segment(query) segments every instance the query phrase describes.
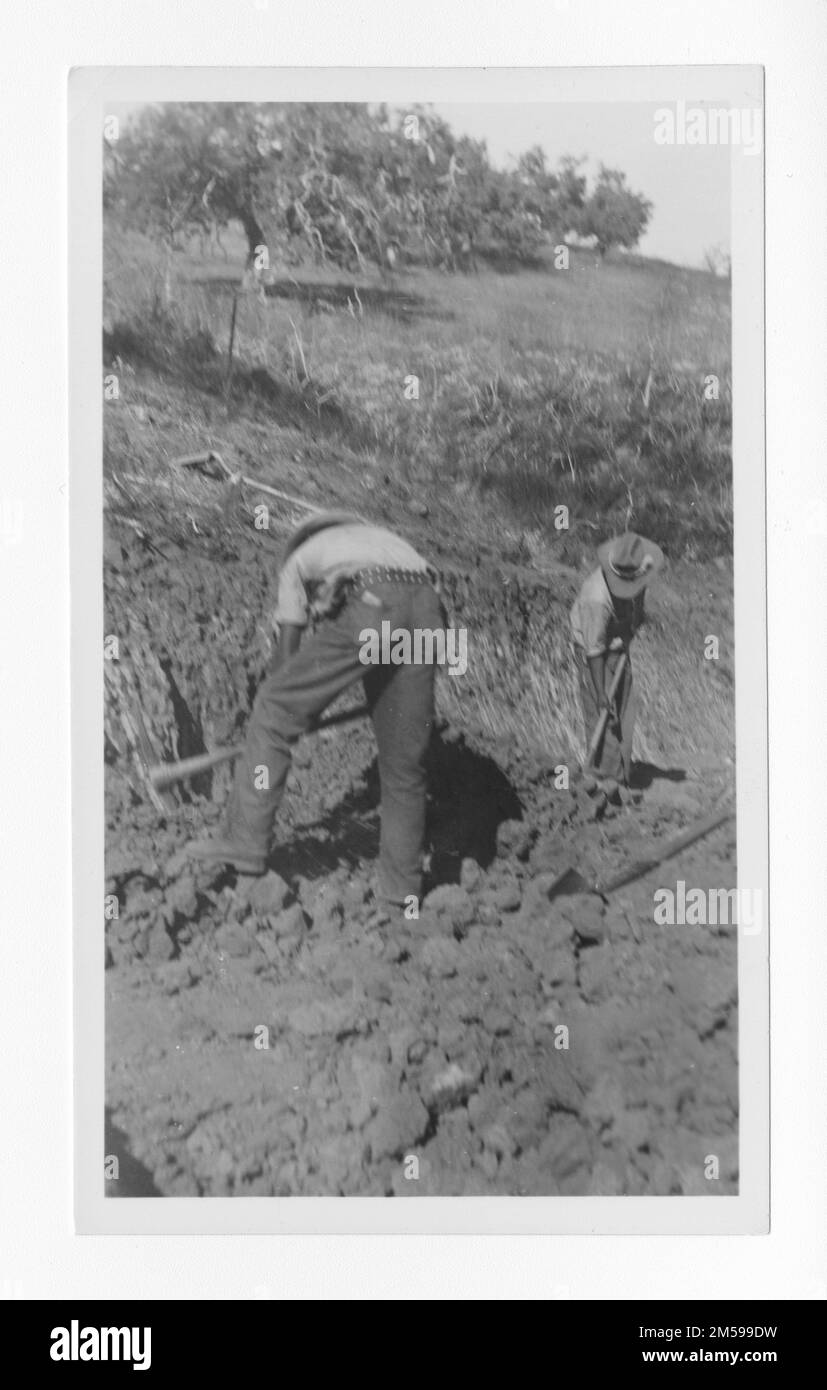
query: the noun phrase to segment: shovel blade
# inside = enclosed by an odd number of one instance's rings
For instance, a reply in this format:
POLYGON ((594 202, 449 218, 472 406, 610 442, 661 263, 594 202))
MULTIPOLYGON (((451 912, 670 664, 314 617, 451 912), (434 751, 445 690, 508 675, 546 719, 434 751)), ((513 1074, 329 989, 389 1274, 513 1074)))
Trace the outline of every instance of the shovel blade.
POLYGON ((589 893, 594 891, 593 885, 589 883, 572 867, 568 867, 560 873, 550 886, 547 896, 550 901, 559 896, 568 896, 583 893, 589 893))

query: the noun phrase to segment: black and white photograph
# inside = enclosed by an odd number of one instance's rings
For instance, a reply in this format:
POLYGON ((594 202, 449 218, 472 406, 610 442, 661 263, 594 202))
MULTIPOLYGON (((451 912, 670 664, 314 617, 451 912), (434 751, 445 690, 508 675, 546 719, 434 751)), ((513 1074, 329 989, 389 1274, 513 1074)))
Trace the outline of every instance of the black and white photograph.
POLYGON ((103 1000, 101 1152, 91 1189, 109 1210, 134 1199, 344 1198, 563 1198, 567 1221, 596 1224, 588 1198, 645 1199, 646 1219, 689 1230, 696 1221, 766 1229, 765 1065, 766 760, 761 322, 763 103, 759 68, 617 73, 536 71, 510 84, 423 82, 373 79, 362 100, 273 71, 207 100, 151 73, 105 91, 89 167, 100 241, 98 405, 97 524, 101 529, 101 933, 84 919, 103 1000), (739 1216, 746 1164, 758 1200, 739 1216), (733 461, 733 420, 752 416, 733 461))
POLYGON ((48 1375, 106 1370, 273 1375, 267 1302, 565 1302, 568 1350, 581 1372, 765 1363, 801 1381, 819 1348, 820 1317, 791 1305, 825 1302, 827 985, 824 649, 818 616, 827 578, 825 470, 827 13, 823 0, 473 0, 390 7, 385 0, 181 0, 44 0, 1 10, 3 468, 0 495, 2 1006, 0 1010, 0 1295, 9 1347, 48 1375))

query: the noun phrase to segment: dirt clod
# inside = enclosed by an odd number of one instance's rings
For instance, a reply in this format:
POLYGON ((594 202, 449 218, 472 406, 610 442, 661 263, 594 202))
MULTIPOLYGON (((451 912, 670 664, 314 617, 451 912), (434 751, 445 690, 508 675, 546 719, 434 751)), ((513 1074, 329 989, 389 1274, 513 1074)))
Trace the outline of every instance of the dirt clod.
POLYGON ((428 894, 423 903, 423 910, 437 915, 443 918, 455 929, 462 929, 474 920, 475 910, 473 901, 465 888, 459 885, 446 884, 434 889, 428 894))
POLYGON ((510 879, 499 887, 493 895, 494 906, 503 912, 513 912, 519 910, 522 900, 520 887, 516 880, 510 879))
POLYGON ((239 896, 243 898, 252 911, 264 915, 268 915, 279 912, 292 895, 288 885, 278 874, 271 870, 261 877, 249 878, 246 887, 241 889, 239 896))
POLYGON ((427 1088, 426 1096, 429 1109, 437 1112, 457 1106, 468 1098, 478 1084, 479 1078, 477 1072, 453 1063, 435 1076, 427 1088))

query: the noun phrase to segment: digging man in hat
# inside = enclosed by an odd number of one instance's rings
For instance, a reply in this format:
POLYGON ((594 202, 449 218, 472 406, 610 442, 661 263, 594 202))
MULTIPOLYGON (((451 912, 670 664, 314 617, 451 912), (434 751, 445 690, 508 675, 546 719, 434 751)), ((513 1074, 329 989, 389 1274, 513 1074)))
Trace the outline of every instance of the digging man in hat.
POLYGON ((636 702, 629 651, 631 640, 644 620, 644 590, 664 563, 663 552, 655 543, 629 531, 604 543, 598 550, 599 565, 586 579, 570 612, 587 743, 604 709, 609 713, 607 728, 595 752, 590 771, 601 781, 613 780, 626 785, 630 778, 636 702), (608 696, 618 662, 625 651, 626 665, 613 701, 608 696))
POLYGON ((244 750, 237 760, 233 786, 218 837, 194 841, 188 848, 189 856, 214 864, 227 864, 246 874, 261 874, 265 870, 276 817, 291 764, 291 748, 341 693, 362 678, 377 740, 381 795, 381 828, 377 896, 385 904, 401 904, 420 893, 425 833, 426 785, 425 760, 434 718, 434 666, 430 664, 364 664, 362 633, 389 622, 395 633, 442 629, 445 625, 444 609, 434 585, 436 573, 404 538, 343 513, 318 513, 299 527, 288 542, 280 575, 274 625, 279 636, 267 674, 257 692, 249 722, 244 750))

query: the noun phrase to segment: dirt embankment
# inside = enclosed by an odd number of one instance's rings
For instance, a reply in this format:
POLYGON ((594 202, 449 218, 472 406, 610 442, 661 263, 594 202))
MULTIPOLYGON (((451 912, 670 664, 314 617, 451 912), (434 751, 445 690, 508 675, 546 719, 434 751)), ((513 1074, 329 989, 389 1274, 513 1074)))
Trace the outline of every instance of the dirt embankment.
POLYGON ((700 781, 641 768, 641 789, 595 819, 593 803, 576 779, 561 788, 554 757, 506 737, 493 742, 447 724, 433 744, 430 812, 432 889, 417 920, 382 920, 369 899, 369 877, 378 841, 378 790, 372 737, 364 725, 309 739, 299 745, 282 817, 283 844, 262 881, 193 869, 179 853, 188 837, 218 817, 227 771, 173 799, 164 814, 148 804, 128 763, 117 698, 140 708, 153 754, 182 756, 238 737, 263 659, 265 634, 257 625, 273 577, 249 563, 221 568, 195 559, 169 567, 118 542, 110 551, 108 630, 121 634, 123 688, 110 704, 107 725, 107 892, 118 896, 118 917, 106 922, 108 1149, 123 1160, 109 1195, 468 1194, 717 1194, 737 1189, 736 927, 657 926, 652 891, 681 879, 698 887, 734 885, 734 835, 725 827, 604 903, 589 895, 548 900, 550 880, 568 864, 604 879, 653 843, 675 835, 725 791, 723 772, 700 781), (710 1154, 719 1158, 719 1178, 706 1177, 710 1154))

